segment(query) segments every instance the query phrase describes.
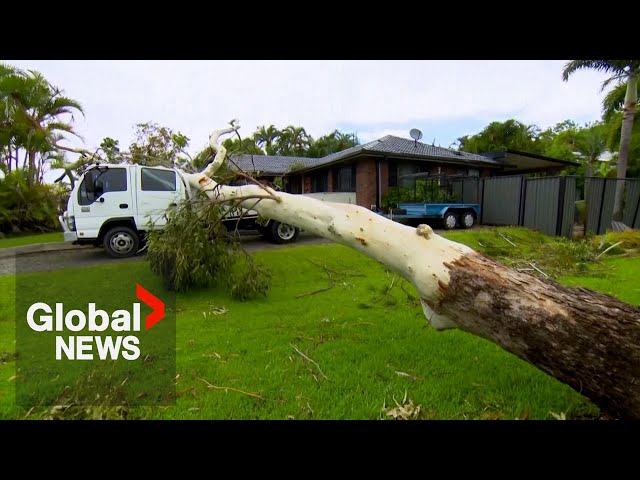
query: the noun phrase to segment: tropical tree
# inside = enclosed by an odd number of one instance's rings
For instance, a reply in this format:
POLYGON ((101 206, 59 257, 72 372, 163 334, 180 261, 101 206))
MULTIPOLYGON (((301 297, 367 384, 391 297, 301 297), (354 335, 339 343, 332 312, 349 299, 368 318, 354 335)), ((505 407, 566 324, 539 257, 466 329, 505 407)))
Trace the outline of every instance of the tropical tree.
POLYGON ((129 146, 129 157, 133 163, 140 163, 148 165, 180 166, 187 163, 191 160, 189 155, 186 151, 189 142, 188 138, 179 132, 175 132, 169 128, 161 126, 155 123, 148 122, 136 124, 136 140, 129 146))
MULTIPOLYGON (((622 180, 626 178, 635 112, 638 99, 638 77, 640 73, 640 60, 574 60, 567 63, 563 70, 563 80, 567 81, 572 74, 579 70, 594 70, 612 75, 603 82, 602 89, 614 82, 625 85, 625 95, 623 105, 623 115, 617 167, 617 178, 622 180)), ((624 205, 624 196, 625 182, 619 181, 615 192, 613 214, 612 219, 618 222, 622 221, 624 205)), ((610 103, 614 104, 613 99, 609 99, 610 103)))
POLYGON ((359 144, 359 140, 356 134, 352 133, 342 133, 336 129, 332 132, 324 136, 311 140, 306 156, 318 158, 350 148, 359 144))
POLYGON ((510 119, 504 122, 492 122, 479 133, 471 136, 464 136, 458 139, 459 146, 459 150, 466 151, 472 153, 484 153, 494 151, 507 149, 520 150, 535 153, 542 153, 542 148, 538 138, 541 132, 537 126, 533 125, 527 125, 514 119, 510 119))
POLYGON ((283 130, 277 140, 275 145, 277 154, 289 156, 305 156, 307 150, 311 142, 311 138, 303 127, 296 127, 290 125, 283 130))
POLYGON ((576 134, 575 148, 578 154, 577 157, 586 164, 586 168, 585 176, 589 177, 593 175, 593 167, 607 149, 607 138, 606 125, 601 123, 597 123, 587 128, 581 130, 576 134))
POLYGON ((16 168, 20 168, 20 151, 24 150, 23 163, 22 167, 27 173, 28 186, 41 180, 45 164, 52 159, 64 148, 57 143, 64 138, 64 133, 69 133, 77 136, 71 125, 76 112, 84 113, 80 103, 64 95, 62 91, 46 80, 40 73, 33 70, 24 71, 8 65, 0 65, 0 100, 4 104, 0 111, 0 141, 7 147, 6 165, 10 171, 14 159, 16 168))
POLYGON ((276 151, 274 145, 279 137, 280 137, 281 133, 273 124, 268 127, 260 126, 253 136, 256 145, 262 147, 265 151, 267 155, 275 155, 276 151))

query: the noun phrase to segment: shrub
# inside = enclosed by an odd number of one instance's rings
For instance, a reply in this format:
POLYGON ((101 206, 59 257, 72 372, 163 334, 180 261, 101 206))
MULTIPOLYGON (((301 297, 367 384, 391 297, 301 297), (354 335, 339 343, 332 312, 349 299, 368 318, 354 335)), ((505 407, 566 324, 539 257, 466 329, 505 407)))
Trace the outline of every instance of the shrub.
POLYGON ((6 174, 5 178, 0 181, 0 230, 4 233, 31 232, 41 232, 59 230, 60 226, 57 219, 67 194, 66 190, 59 185, 36 184, 31 186, 28 185, 26 175, 22 170, 16 170, 6 174))
POLYGON ((207 197, 202 195, 196 200, 172 209, 168 212, 168 221, 163 231, 150 231, 147 240, 148 252, 146 256, 152 271, 162 277, 166 287, 171 290, 186 291, 195 288, 205 288, 215 286, 225 286, 233 297, 242 300, 250 299, 260 294, 266 295, 269 285, 270 275, 245 252, 234 238, 228 235, 227 230, 222 221, 224 210, 222 206, 210 203, 207 197))

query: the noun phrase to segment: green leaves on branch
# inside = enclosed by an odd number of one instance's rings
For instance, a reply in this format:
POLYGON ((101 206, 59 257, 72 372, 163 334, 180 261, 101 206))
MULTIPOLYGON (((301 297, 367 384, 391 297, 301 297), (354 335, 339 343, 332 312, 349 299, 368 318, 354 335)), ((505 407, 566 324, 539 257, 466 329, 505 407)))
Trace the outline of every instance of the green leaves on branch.
POLYGON ((242 300, 247 300, 267 293, 270 283, 270 274, 254 261, 228 233, 222 221, 226 208, 220 204, 211 203, 207 197, 203 195, 191 202, 186 203, 169 211, 166 228, 162 231, 150 231, 147 241, 148 251, 146 257, 153 272, 161 276, 168 289, 182 292, 197 288, 219 287, 226 288, 233 297, 242 300))

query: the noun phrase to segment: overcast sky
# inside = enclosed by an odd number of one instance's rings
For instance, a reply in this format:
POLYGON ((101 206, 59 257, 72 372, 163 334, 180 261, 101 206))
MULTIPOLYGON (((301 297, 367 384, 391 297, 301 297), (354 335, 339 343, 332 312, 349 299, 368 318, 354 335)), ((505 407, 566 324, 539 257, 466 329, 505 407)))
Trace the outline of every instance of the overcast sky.
POLYGON ((565 61, 107 61, 12 61, 5 63, 39 71, 51 82, 82 103, 86 117, 76 116, 76 127, 88 147, 97 147, 102 139, 108 136, 119 140, 121 146, 129 146, 136 123, 152 121, 181 132, 191 139, 191 151, 195 152, 206 144, 209 134, 235 117, 240 119, 242 137, 250 135, 261 124, 283 128, 290 124, 303 126, 314 138, 336 129, 357 133, 363 143, 390 133, 407 138, 409 130, 414 127, 422 130, 425 142, 447 147, 462 135, 476 133, 491 121, 513 118, 545 128, 568 118, 582 123, 600 118, 602 94, 599 89, 604 76, 594 72, 578 72, 567 82, 562 82, 561 73, 565 61))

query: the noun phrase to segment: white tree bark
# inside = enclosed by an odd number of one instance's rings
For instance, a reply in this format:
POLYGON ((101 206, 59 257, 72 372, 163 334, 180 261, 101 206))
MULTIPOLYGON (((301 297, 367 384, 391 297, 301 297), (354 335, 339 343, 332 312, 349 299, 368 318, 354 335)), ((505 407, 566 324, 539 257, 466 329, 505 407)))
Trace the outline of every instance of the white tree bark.
POLYGON ((216 154, 214 160, 201 173, 184 175, 192 190, 205 192, 213 201, 228 202, 242 198, 236 206, 253 210, 263 217, 283 222, 356 249, 377 260, 412 283, 420 294, 425 315, 433 327, 440 330, 456 327, 450 319, 435 312, 432 308, 440 299, 439 284, 449 284, 449 270, 446 265, 462 257, 475 252, 467 246, 448 240, 434 233, 429 225, 420 225, 417 229, 390 220, 368 209, 351 204, 330 203, 304 196, 278 192, 270 188, 257 185, 235 186, 218 185, 211 177, 224 161, 225 149, 217 142, 221 135, 240 128, 232 122, 232 128, 216 131, 210 138, 210 145, 216 154))
POLYGON ((457 328, 488 339, 562 381, 592 400, 608 413, 621 418, 640 418, 640 309, 611 297, 580 288, 569 288, 510 269, 461 244, 446 239, 436 234, 426 224, 415 228, 397 223, 359 206, 325 202, 305 196, 282 193, 260 185, 220 186, 211 177, 223 162, 225 151, 217 143, 219 136, 238 127, 232 124, 232 128, 216 132, 211 137, 211 145, 216 154, 214 161, 202 173, 183 175, 193 190, 203 192, 213 200, 234 202, 239 206, 257 211, 261 216, 289 224, 356 249, 373 258, 411 282, 419 293, 426 318, 436 330, 457 328))

